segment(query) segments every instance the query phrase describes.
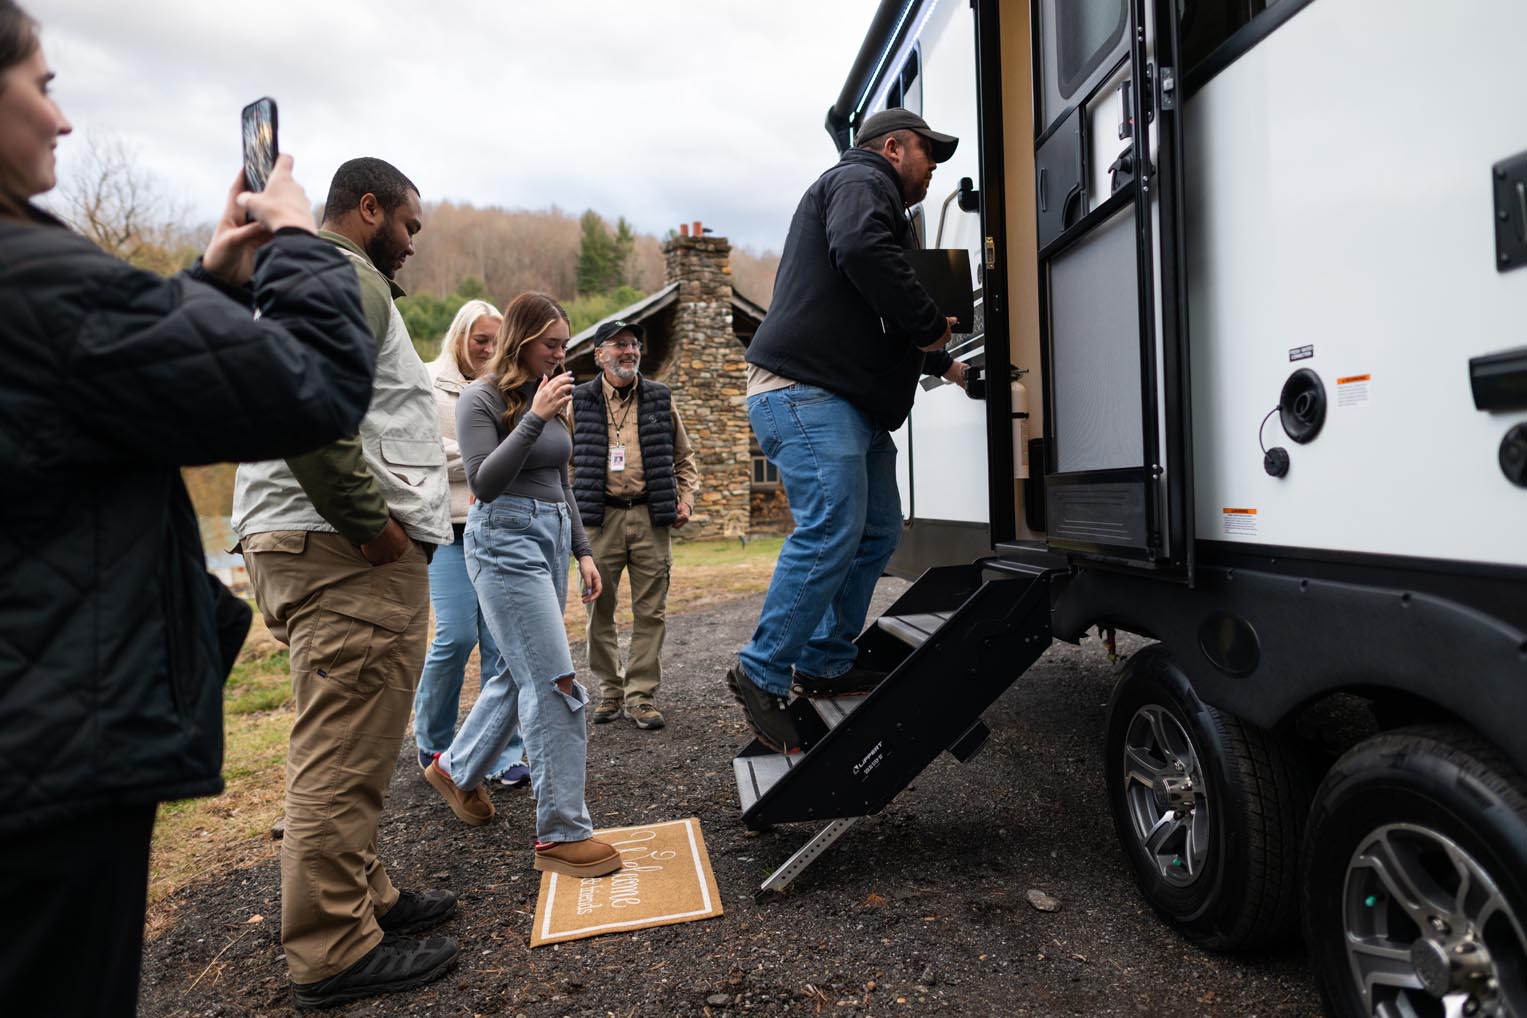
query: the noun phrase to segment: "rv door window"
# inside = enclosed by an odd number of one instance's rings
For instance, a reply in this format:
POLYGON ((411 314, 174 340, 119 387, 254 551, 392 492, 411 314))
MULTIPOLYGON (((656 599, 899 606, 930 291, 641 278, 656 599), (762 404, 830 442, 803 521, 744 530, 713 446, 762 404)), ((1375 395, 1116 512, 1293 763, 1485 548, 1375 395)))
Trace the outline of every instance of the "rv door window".
POLYGON ((1069 99, 1088 76, 1110 52, 1123 34, 1127 19, 1125 0, 1076 0, 1056 4, 1056 36, 1059 92, 1063 98, 1069 99))
POLYGON ((1126 0, 1040 0, 1040 28, 1043 40, 1041 73, 1043 105, 1042 129, 1050 126, 1069 108, 1084 100, 1126 53, 1128 46, 1127 34, 1128 10, 1126 0))
POLYGON ((923 112, 922 89, 920 70, 920 46, 914 45, 901 69, 889 85, 886 95, 885 108, 903 107, 920 116, 923 112))

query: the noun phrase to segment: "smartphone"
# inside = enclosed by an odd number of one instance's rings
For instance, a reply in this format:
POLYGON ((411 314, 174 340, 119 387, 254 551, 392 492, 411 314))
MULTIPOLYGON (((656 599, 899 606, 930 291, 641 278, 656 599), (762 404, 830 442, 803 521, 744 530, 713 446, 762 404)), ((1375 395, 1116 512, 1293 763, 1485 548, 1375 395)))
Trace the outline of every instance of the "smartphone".
POLYGON ((251 191, 264 191, 279 152, 277 136, 278 123, 276 102, 271 97, 262 97, 243 108, 241 117, 242 127, 244 171, 246 186, 251 191))

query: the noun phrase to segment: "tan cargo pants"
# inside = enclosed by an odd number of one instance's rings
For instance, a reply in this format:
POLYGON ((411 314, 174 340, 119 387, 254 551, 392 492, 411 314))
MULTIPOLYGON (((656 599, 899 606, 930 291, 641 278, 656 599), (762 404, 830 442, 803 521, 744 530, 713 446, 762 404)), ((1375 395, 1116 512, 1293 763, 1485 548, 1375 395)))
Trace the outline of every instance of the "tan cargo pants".
POLYGON ((241 543, 256 600, 273 635, 289 646, 296 715, 289 744, 285 793, 286 826, 281 849, 282 940, 292 980, 303 984, 331 977, 360 959, 383 939, 376 918, 396 904, 398 894, 376 852, 376 829, 383 801, 406 730, 427 644, 429 617, 427 561, 414 542, 396 563, 373 567, 347 539, 333 533, 292 531, 252 535, 241 543))
POLYGON ((590 529, 589 536, 603 585, 601 596, 587 608, 587 635, 590 671, 598 686, 598 700, 622 702, 627 706, 653 702, 661 681, 660 656, 666 633, 666 608, 672 561, 670 527, 654 527, 646 504, 625 509, 606 505, 602 526, 590 529), (622 572, 629 574, 633 614, 633 631, 626 666, 621 669, 615 619, 617 592, 622 572))

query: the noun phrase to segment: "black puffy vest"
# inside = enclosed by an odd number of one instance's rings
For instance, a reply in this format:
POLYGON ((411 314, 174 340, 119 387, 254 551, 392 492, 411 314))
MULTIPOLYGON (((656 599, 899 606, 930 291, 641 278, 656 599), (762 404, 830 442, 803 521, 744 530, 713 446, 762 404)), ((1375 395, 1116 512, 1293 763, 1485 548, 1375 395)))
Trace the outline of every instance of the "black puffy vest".
MULTIPOLYGON (((671 393, 666 385, 641 378, 638 382, 638 432, 649 512, 654 526, 670 526, 677 520, 677 499, 671 393)), ((603 395, 603 375, 575 387, 573 395, 574 421, 573 488, 582 521, 588 527, 603 525, 605 483, 608 458, 608 412, 603 395)))

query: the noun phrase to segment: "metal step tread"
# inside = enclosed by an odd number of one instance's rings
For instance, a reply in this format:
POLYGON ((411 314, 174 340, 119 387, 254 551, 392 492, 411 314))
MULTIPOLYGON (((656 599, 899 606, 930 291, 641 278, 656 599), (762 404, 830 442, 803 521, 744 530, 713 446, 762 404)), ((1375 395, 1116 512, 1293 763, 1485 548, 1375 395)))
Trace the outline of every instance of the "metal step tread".
POLYGON ((867 698, 863 695, 835 697, 813 697, 810 701, 818 714, 829 729, 835 728, 867 698))
POLYGON ((798 754, 764 754, 753 756, 741 756, 733 759, 735 777, 744 814, 770 788, 789 772, 792 767, 804 757, 798 754))
POLYGON ((879 628, 912 647, 919 647, 953 615, 952 611, 924 613, 895 616, 881 616, 876 623, 879 628))

